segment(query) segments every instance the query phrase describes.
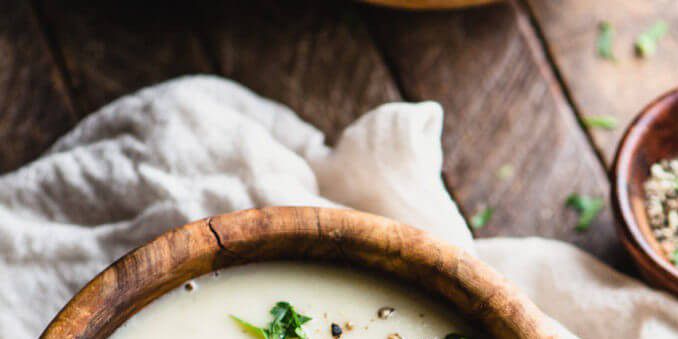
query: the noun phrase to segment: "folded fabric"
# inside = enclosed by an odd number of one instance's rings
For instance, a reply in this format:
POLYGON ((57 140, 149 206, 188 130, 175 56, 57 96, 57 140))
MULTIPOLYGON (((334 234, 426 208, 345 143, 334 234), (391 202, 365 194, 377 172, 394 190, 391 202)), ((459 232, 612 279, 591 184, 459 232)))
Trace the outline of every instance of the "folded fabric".
MULTIPOLYGON (((122 254, 173 227, 204 217, 247 208, 278 205, 345 206, 387 216, 432 232, 436 236, 476 254, 521 286, 544 311, 583 338, 678 338, 678 301, 669 295, 654 291, 616 272, 571 245, 543 239, 496 239, 473 241, 465 223, 441 181, 442 152, 440 142, 443 113, 437 102, 386 104, 363 116, 346 129, 334 150, 324 145, 323 135, 284 106, 262 98, 233 82, 211 76, 193 76, 170 81, 122 98, 89 116, 38 160, 0 179, 0 338, 35 338, 63 305, 88 280, 122 254)), ((563 329, 563 337, 573 336, 563 329)))

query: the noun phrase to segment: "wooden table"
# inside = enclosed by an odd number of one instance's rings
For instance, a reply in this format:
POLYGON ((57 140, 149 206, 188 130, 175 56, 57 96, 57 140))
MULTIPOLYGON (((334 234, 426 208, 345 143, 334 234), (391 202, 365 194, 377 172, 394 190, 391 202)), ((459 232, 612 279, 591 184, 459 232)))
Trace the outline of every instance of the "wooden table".
POLYGON ((348 1, 203 1, 151 6, 142 2, 100 1, 96 5, 86 2, 1 0, 0 11, 0 172, 8 172, 32 160, 85 116, 112 99, 148 85, 184 74, 216 73, 243 83, 258 93, 289 105, 302 117, 325 132, 331 145, 342 129, 361 114, 380 103, 397 100, 438 100, 446 111, 443 143, 445 154, 443 177, 467 218, 484 205, 495 207, 495 214, 485 227, 475 232, 478 237, 513 236, 543 236, 573 243, 621 270, 634 273, 631 263, 616 238, 609 204, 587 232, 575 232, 576 213, 563 205, 567 196, 573 192, 608 198, 610 186, 607 170, 623 128, 648 101, 678 83, 678 34, 667 37, 651 60, 635 59, 631 46, 633 38, 660 17, 671 23, 672 32, 678 33, 678 3, 662 1, 608 0, 525 0, 448 12, 405 12, 373 7, 348 1), (617 26, 616 62, 603 61, 595 55, 597 23, 607 19, 617 26), (616 115, 622 125, 612 132, 582 128, 582 117, 594 114, 616 115), (513 177, 500 179, 496 172, 507 163, 514 167, 513 177))

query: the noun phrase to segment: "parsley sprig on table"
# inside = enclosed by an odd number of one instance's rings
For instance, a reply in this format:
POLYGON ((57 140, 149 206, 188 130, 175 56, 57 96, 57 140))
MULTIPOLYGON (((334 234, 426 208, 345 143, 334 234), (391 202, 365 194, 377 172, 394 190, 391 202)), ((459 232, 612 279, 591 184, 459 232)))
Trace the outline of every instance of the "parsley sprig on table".
POLYGON ((599 24, 599 33, 597 43, 597 52, 599 56, 605 59, 612 60, 616 60, 613 52, 613 48, 614 30, 610 22, 604 21, 599 24))
MULTIPOLYGON (((668 32, 668 23, 662 20, 658 20, 654 24, 635 39, 634 45, 637 55, 642 58, 645 58, 652 55, 656 52, 660 41, 668 32)), ((612 61, 616 60, 613 49, 613 43, 615 36, 615 30, 611 23, 607 21, 601 21, 598 27, 598 36, 596 42, 596 51, 599 57, 612 61)))
POLYGON ((612 130, 616 128, 617 124, 617 120, 614 116, 606 115, 591 115, 583 117, 583 120, 586 126, 590 128, 599 128, 608 130, 612 130))
POLYGON ((494 208, 486 207, 474 214, 471 219, 471 224, 472 228, 477 229, 483 228, 490 220, 494 212, 494 208))
POLYGON ((637 53, 642 57, 650 56, 655 53, 659 40, 666 34, 668 30, 668 26, 666 22, 659 20, 654 25, 644 32, 636 39, 635 46, 637 53))
POLYGON ((579 214, 579 219, 576 228, 577 231, 584 231, 588 229, 595 218, 604 207, 604 200, 599 197, 591 197, 574 193, 566 199, 566 206, 574 208, 579 214))
POLYGON ((310 317, 297 313, 294 308, 287 302, 279 302, 270 310, 270 314, 275 318, 268 326, 268 328, 261 328, 253 325, 246 321, 232 315, 230 317, 241 327, 256 338, 265 339, 291 339, 295 338, 304 339, 309 339, 303 330, 301 326, 311 320, 310 317))

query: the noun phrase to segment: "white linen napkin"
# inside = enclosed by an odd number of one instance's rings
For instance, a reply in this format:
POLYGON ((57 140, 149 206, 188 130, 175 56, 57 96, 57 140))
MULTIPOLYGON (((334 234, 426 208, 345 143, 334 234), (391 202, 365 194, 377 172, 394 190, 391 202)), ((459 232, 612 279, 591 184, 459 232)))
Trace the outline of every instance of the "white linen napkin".
POLYGON ((0 178, 0 338, 36 338, 53 316, 81 286, 123 253, 173 227, 199 218, 247 208, 278 205, 347 206, 400 220, 428 231, 477 255, 524 289, 543 310, 582 338, 678 338, 678 301, 667 294, 657 292, 613 270, 567 243, 535 238, 474 240, 440 179, 442 152, 440 143, 443 113, 438 103, 394 103, 381 106, 347 127, 334 150, 324 146, 322 133, 300 119, 288 108, 260 97, 231 81, 209 76, 189 76, 157 85, 119 99, 88 117, 36 161, 0 178))

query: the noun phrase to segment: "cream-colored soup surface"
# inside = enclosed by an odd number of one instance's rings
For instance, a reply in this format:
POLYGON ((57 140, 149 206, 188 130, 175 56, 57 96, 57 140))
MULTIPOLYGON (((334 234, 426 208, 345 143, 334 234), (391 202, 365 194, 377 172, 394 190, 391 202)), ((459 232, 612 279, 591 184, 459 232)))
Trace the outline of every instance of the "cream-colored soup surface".
POLYGON ((122 325, 110 338, 117 339, 150 338, 177 339, 181 338, 222 339, 226 338, 241 339, 254 338, 251 334, 245 333, 228 315, 234 315, 257 326, 264 327, 273 319, 268 310, 278 301, 286 301, 293 305, 297 312, 312 317, 303 327, 310 339, 331 339, 331 323, 339 324, 343 330, 341 338, 384 339, 395 333, 406 339, 423 339, 444 338, 446 334, 453 332, 468 334, 467 327, 450 309, 414 288, 365 271, 313 263, 287 262, 270 262, 253 264, 226 269, 200 277, 190 282, 190 289, 183 286, 172 291, 150 304, 122 325), (393 307, 395 311, 390 317, 383 319, 378 316, 378 310, 383 307, 393 307), (346 327, 349 322, 353 325, 351 331, 346 327))

